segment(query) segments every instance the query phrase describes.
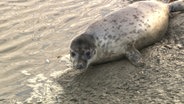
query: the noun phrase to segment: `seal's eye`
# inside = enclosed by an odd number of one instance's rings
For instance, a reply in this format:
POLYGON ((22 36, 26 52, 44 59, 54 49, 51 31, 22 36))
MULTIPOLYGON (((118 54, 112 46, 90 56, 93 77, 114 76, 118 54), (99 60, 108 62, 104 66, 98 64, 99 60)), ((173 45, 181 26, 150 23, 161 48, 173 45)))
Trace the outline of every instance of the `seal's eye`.
POLYGON ((90 51, 87 51, 85 54, 88 59, 92 58, 91 57, 90 51))
POLYGON ((73 52, 70 53, 71 57, 75 57, 76 54, 73 52))

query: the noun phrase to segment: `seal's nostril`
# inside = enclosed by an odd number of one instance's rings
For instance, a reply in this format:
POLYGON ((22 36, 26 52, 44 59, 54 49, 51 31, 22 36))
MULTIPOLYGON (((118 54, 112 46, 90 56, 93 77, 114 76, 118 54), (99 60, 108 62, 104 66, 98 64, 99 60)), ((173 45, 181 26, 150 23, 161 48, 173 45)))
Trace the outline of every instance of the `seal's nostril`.
POLYGON ((83 65, 84 64, 78 64, 76 68, 79 69, 85 68, 83 66, 83 65))

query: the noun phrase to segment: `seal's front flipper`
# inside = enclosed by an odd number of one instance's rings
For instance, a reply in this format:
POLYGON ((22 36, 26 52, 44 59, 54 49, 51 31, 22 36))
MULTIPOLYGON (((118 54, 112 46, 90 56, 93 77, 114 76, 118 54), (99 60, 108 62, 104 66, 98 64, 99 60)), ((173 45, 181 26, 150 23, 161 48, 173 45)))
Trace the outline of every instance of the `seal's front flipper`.
POLYGON ((144 66, 145 65, 140 52, 133 46, 130 47, 129 46, 125 55, 133 65, 138 66, 144 66))

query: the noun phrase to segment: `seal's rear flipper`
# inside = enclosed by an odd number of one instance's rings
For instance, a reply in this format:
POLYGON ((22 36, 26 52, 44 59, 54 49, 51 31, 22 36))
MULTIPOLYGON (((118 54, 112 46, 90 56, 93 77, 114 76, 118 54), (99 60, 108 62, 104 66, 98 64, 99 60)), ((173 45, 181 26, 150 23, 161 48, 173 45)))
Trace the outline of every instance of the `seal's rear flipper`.
POLYGON ((184 11, 184 0, 180 0, 176 1, 169 3, 169 7, 171 13, 172 12, 184 11))
POLYGON ((130 48, 129 46, 125 55, 133 65, 138 66, 144 66, 145 65, 140 52, 133 46, 130 46, 130 48))

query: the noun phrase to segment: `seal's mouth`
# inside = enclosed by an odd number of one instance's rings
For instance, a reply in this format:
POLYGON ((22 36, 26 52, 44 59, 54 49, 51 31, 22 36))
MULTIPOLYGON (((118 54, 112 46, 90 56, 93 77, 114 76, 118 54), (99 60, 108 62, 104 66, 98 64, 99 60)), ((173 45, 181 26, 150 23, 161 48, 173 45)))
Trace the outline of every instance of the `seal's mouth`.
POLYGON ((77 65, 76 68, 77 69, 79 70, 86 69, 86 67, 81 65, 77 65))
POLYGON ((73 69, 78 70, 87 70, 87 67, 73 67, 73 69))
POLYGON ((82 63, 74 65, 73 64, 73 68, 77 70, 85 70, 89 67, 87 66, 89 65, 82 63))

